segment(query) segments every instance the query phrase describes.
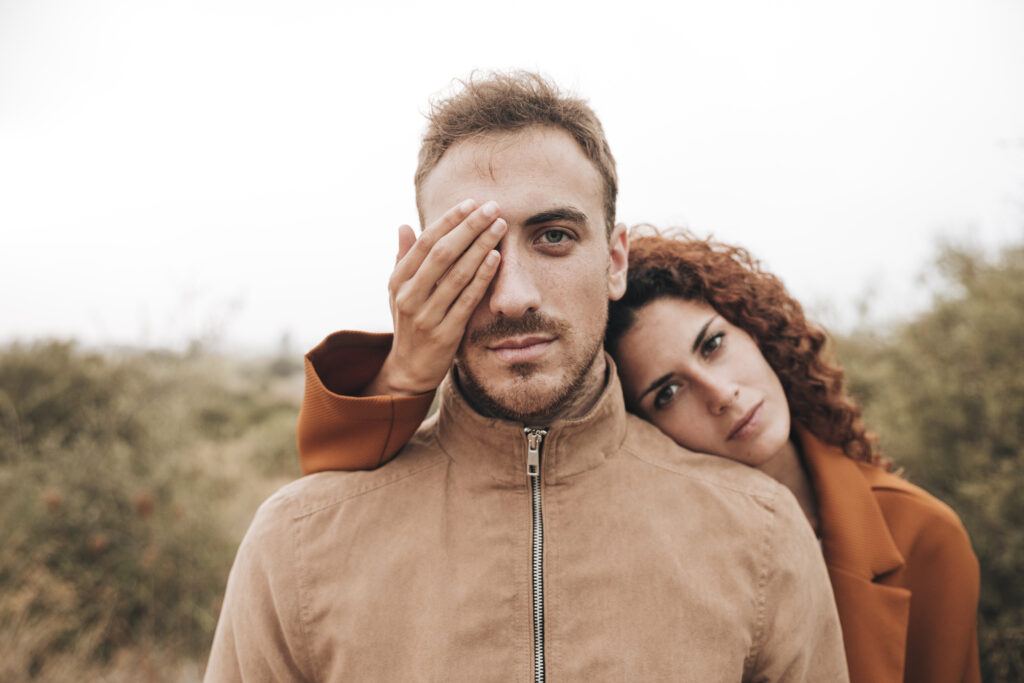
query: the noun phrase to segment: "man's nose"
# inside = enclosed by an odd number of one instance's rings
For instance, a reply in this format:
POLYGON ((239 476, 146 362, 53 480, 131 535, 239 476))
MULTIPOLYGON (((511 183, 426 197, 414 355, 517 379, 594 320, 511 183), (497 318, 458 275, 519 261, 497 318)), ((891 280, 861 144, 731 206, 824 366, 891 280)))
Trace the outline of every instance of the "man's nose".
POLYGON ((489 308, 492 315, 511 318, 519 318, 531 311, 535 311, 540 307, 541 299, 539 288, 527 261, 514 246, 503 244, 501 249, 502 259, 499 269, 490 286, 489 295, 489 308))

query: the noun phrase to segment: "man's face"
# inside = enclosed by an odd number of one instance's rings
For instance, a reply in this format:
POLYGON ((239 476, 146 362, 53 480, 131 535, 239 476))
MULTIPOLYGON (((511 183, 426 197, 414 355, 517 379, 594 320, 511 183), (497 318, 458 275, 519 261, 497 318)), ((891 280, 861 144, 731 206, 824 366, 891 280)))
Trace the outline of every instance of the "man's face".
POLYGON ((608 299, 620 297, 624 291, 627 243, 622 226, 616 229, 609 244, 603 216, 602 185, 598 172, 571 136, 561 129, 539 127, 460 142, 449 149, 422 184, 421 201, 425 224, 430 224, 450 208, 468 197, 480 203, 494 199, 509 229, 498 248, 503 259, 487 293, 471 317, 455 361, 464 388, 487 412, 524 422, 553 414, 581 388, 599 357, 606 322, 608 299))

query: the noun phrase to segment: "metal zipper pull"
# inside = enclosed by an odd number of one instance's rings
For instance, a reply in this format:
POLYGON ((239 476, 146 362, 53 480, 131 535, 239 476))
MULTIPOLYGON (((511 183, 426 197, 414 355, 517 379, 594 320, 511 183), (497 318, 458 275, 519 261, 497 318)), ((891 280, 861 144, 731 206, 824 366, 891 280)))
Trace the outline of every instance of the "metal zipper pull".
POLYGON ((547 430, 543 430, 528 428, 523 428, 528 440, 527 463, 527 473, 529 477, 537 477, 540 473, 540 450, 543 438, 547 434, 547 430))

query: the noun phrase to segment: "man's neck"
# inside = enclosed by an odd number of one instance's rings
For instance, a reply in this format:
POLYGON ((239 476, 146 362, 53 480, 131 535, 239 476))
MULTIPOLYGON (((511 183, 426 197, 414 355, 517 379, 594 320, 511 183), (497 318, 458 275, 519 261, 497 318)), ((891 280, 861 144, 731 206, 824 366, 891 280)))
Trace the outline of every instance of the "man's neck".
POLYGON ((557 420, 574 420, 587 415, 594 406, 608 382, 608 363, 604 356, 604 351, 599 351, 586 373, 580 379, 579 383, 568 396, 553 412, 548 415, 532 418, 530 425, 539 427, 549 425, 557 420))
POLYGON ((536 422, 537 425, 548 425, 557 420, 568 420, 577 419, 587 414, 599 399, 607 383, 608 365, 603 351, 600 351, 574 391, 570 395, 557 409, 542 422, 536 422))

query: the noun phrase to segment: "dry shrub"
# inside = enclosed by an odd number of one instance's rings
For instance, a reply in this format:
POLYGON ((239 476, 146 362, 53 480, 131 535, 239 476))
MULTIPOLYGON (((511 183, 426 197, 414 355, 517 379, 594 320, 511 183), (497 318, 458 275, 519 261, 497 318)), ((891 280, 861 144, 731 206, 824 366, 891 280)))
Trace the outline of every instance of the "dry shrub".
MULTIPOLYGON (((0 352, 0 590, 0 680, 88 680, 90 671, 118 680, 111 672, 128 669, 125 662, 174 662, 205 659, 217 618, 217 610, 238 538, 221 517, 251 514, 231 509, 240 478, 219 475, 217 456, 233 441, 257 430, 268 443, 284 443, 284 436, 266 434, 268 420, 294 440, 295 403, 265 396, 260 373, 243 372, 210 357, 181 357, 168 354, 102 354, 81 352, 72 343, 50 343, 12 347, 0 352)), ((262 469, 242 465, 234 470, 244 475, 262 469)), ((267 467, 265 453, 258 458, 258 468, 267 467)))

